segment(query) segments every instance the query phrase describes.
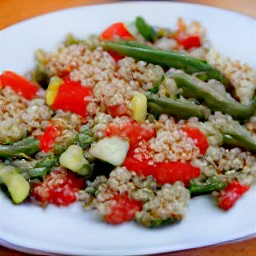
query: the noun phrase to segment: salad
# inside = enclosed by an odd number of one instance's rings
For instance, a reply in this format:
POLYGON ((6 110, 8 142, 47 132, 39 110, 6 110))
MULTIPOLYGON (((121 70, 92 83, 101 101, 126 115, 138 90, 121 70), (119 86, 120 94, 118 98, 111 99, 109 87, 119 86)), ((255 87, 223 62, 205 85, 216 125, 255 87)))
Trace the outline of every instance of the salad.
POLYGON ((255 98, 256 72, 253 68, 231 60, 222 56, 213 49, 201 24, 195 21, 188 24, 181 18, 177 20, 177 24, 171 28, 158 27, 148 23, 143 17, 137 17, 132 23, 117 22, 108 26, 99 34, 81 40, 70 34, 56 52, 46 52, 40 48, 36 53, 37 61, 35 69, 29 72, 26 76, 7 70, 0 75, 0 181, 3 192, 17 205, 26 201, 45 208, 49 204, 65 207, 78 201, 88 210, 94 210, 100 219, 111 224, 119 224, 133 220, 146 227, 152 227, 174 223, 183 219, 188 212, 188 206, 191 198, 205 194, 212 194, 212 204, 226 212, 233 207, 240 207, 238 199, 256 183, 256 163, 255 159, 256 145, 256 103, 255 98))

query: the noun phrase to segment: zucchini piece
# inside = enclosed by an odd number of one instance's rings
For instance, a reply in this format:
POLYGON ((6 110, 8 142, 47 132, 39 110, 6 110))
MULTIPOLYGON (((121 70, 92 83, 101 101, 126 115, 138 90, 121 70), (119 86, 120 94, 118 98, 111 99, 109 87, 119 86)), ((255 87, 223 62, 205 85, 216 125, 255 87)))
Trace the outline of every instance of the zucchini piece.
POLYGON ((92 144, 91 149, 90 147, 89 152, 92 156, 101 160, 109 163, 115 166, 120 166, 124 161, 126 157, 127 153, 129 149, 129 142, 125 139, 115 136, 111 136, 113 137, 106 137, 100 140, 96 143, 92 144))
POLYGON ((19 173, 15 167, 5 165, 2 163, 0 163, 0 184, 4 184, 7 188, 9 192, 13 202, 16 204, 20 204, 21 203, 27 198, 29 194, 30 188, 29 182, 19 173))
POLYGON ((60 159, 59 157, 59 162, 61 166, 65 167, 74 172, 84 176, 90 176, 92 172, 92 168, 91 166, 85 157, 84 158, 83 150, 80 146, 76 145, 70 145, 67 150, 61 154, 60 159))

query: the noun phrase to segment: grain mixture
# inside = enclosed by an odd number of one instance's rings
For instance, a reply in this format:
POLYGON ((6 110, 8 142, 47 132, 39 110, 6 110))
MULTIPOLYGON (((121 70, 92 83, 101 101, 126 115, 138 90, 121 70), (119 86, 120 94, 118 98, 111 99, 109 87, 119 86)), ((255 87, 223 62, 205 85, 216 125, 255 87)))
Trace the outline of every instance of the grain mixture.
MULTIPOLYGON (((37 50, 37 65, 28 79, 10 71, 4 71, 0 78, 0 183, 8 189, 10 198, 17 204, 22 203, 25 199, 45 207, 50 203, 60 206, 66 206, 76 201, 84 203, 86 209, 94 209, 107 223, 118 224, 132 220, 149 228, 182 220, 186 215, 190 199, 195 196, 212 193, 214 203, 224 210, 229 210, 236 202, 256 182, 256 126, 255 103, 256 69, 224 57, 210 46, 205 29, 196 21, 187 25, 183 19, 178 19, 177 24, 172 30, 150 25, 141 17, 137 17, 133 24, 134 28, 132 34, 122 21, 111 25, 98 35, 94 35, 84 40, 77 39, 71 34, 56 52, 50 53, 37 50), (20 186, 13 186, 10 181, 19 182, 20 186)), ((241 207, 238 202, 235 207, 241 207)))

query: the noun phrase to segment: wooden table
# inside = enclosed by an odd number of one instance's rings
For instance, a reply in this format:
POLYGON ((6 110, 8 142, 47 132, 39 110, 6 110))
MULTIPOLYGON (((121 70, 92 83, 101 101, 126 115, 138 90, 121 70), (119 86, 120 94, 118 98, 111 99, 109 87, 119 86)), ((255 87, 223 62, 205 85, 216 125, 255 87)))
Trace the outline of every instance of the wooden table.
MULTIPOLYGON (((111 1, 105 0, 42 0, 44 1, 36 0, 0 0, 0 30, 19 21, 42 14, 65 8, 86 5, 105 3, 111 1)), ((167 254, 170 256, 204 256, 208 255, 213 256, 252 256, 256 255, 256 238, 249 240, 214 246, 167 254)), ((235 11, 252 16, 252 17, 256 18, 256 0, 183 0, 183 2, 188 2, 199 3, 223 8, 235 11)), ((14 251, 0 246, 0 256, 25 256, 26 254, 14 251)))

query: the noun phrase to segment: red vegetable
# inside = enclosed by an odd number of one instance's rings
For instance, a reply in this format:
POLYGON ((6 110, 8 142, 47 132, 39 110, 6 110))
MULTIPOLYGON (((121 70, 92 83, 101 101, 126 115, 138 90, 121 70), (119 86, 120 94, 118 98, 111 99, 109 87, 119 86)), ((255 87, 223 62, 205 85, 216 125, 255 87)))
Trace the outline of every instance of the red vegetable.
MULTIPOLYGON (((120 22, 116 22, 118 23, 115 23, 110 26, 100 34, 99 39, 102 40, 110 40, 112 41, 116 39, 129 40, 135 40, 134 36, 129 32, 124 23, 120 22)), ((121 55, 115 52, 111 51, 109 51, 109 52, 115 61, 117 61, 123 58, 121 55)))
POLYGON ((208 140, 204 133, 199 129, 195 127, 185 126, 182 128, 187 134, 187 135, 195 141, 197 147, 199 147, 201 154, 205 154, 209 146, 208 140))
POLYGON ((201 37, 198 35, 197 34, 189 35, 186 32, 182 31, 178 31, 174 33, 174 38, 177 42, 179 46, 181 46, 186 50, 188 50, 192 48, 197 48, 201 46, 202 45, 201 41, 201 37))
POLYGON ((106 109, 109 114, 113 117, 123 116, 127 116, 129 111, 129 110, 128 106, 124 105, 114 105, 112 106, 107 106, 106 109))
POLYGON ((31 195, 33 196, 44 205, 48 203, 55 204, 59 206, 66 206, 76 201, 76 192, 81 189, 85 187, 85 182, 83 178, 79 177, 75 174, 64 169, 60 169, 52 172, 45 176, 44 181, 36 183, 32 190, 31 195))
POLYGON ((157 180, 158 184, 171 183, 171 184, 177 181, 182 181, 185 185, 189 185, 189 181, 194 178, 198 177, 200 174, 200 169, 188 163, 184 162, 169 162, 171 161, 165 162, 154 162, 151 160, 145 159, 139 160, 130 154, 129 154, 125 160, 123 164, 128 170, 136 172, 139 175, 147 176, 151 175, 157 180))
POLYGON ((240 184, 238 181, 233 181, 226 187, 221 191, 217 198, 217 203, 220 208, 224 210, 228 210, 234 206, 234 205, 237 201, 244 193, 248 191, 250 187, 249 186, 240 184))
POLYGON ((53 125, 49 126, 48 126, 44 132, 44 134, 39 138, 40 144, 40 149, 46 153, 50 151, 53 147, 55 143, 56 138, 60 135, 61 131, 61 128, 53 125))
POLYGON ((139 141, 145 140, 149 140, 150 139, 156 135, 156 131, 154 129, 150 128, 146 128, 142 126, 135 121, 133 120, 129 120, 128 122, 124 122, 120 124, 110 123, 106 130, 106 135, 109 136, 115 136, 122 137, 126 138, 130 140, 130 150, 135 148, 138 145, 139 141))
POLYGON ((112 224, 119 224, 134 219, 135 217, 136 212, 141 210, 142 208, 142 203, 133 199, 128 197, 128 195, 124 194, 123 195, 119 194, 115 194, 113 198, 109 200, 114 204, 110 204, 111 209, 107 209, 111 212, 104 216, 105 221, 112 224))
POLYGON ((118 38, 118 39, 129 40, 134 40, 134 39, 133 35, 129 32, 124 23, 120 22, 116 22, 118 23, 115 23, 110 26, 100 34, 99 38, 101 39, 99 40, 114 40, 118 38))
POLYGON ((201 45, 201 39, 199 35, 191 35, 189 36, 180 42, 178 43, 184 47, 184 49, 188 50, 192 48, 199 48, 201 45))
POLYGON ((59 85, 58 89, 57 94, 52 105, 51 104, 51 108, 56 109, 61 109, 64 111, 70 111, 77 114, 83 116, 81 117, 86 117, 87 115, 87 106, 90 101, 90 97, 93 95, 93 91, 91 87, 82 86, 80 83, 72 81, 68 79, 66 79, 59 85))
POLYGON ((8 86, 12 88, 12 90, 16 92, 17 94, 21 94, 22 96, 28 100, 30 100, 35 97, 39 89, 39 86, 36 84, 30 81, 24 77, 17 74, 11 71, 4 71, 0 77, 0 82, 2 87, 4 88, 8 86))

